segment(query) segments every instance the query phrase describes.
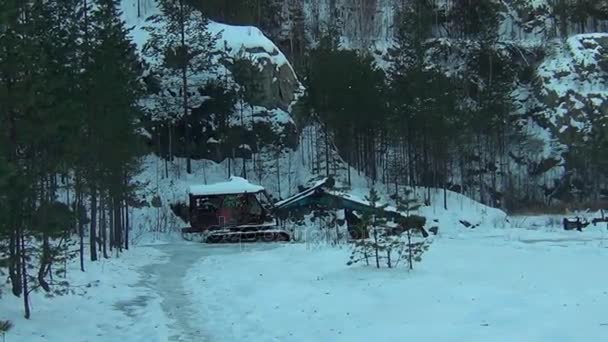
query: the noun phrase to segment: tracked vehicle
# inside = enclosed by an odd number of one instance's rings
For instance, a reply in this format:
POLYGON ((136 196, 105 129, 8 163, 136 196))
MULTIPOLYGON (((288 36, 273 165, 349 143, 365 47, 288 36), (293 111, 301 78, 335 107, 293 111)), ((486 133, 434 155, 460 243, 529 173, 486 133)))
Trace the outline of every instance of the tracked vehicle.
POLYGON ((197 240, 209 243, 224 243, 290 241, 292 236, 286 231, 278 228, 277 222, 273 214, 274 207, 265 189, 261 186, 253 184, 240 177, 231 177, 229 181, 214 184, 194 185, 189 188, 189 217, 190 227, 182 228, 182 236, 188 240, 197 240))

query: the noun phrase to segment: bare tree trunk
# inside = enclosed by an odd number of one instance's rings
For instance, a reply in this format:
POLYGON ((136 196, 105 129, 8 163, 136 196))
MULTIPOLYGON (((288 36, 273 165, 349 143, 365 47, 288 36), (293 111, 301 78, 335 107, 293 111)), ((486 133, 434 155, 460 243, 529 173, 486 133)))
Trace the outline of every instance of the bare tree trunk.
POLYGON ((90 243, 90 257, 91 261, 98 261, 97 248, 96 242, 97 240, 97 196, 96 189, 93 188, 91 192, 90 199, 91 210, 90 233, 89 239, 90 243))
POLYGON ((326 125, 325 128, 325 132, 324 136, 325 140, 325 158, 326 166, 325 164, 326 173, 326 177, 329 177, 330 171, 328 170, 330 170, 329 144, 329 136, 328 138, 329 132, 329 130, 326 125))
POLYGON ((288 180, 288 194, 291 193, 292 185, 291 175, 292 171, 292 152, 290 151, 288 155, 288 168, 287 172, 288 180))
MULTIPOLYGON (((444 196, 444 210, 447 210, 448 208, 447 201, 447 177, 446 180, 444 180, 443 188, 444 196)), ((445 168, 445 172, 446 178, 447 176, 448 170, 447 163, 445 163, 446 167, 445 168)))
POLYGON ((79 189, 78 191, 77 198, 78 218, 77 222, 78 226, 79 242, 79 252, 80 268, 83 273, 85 271, 84 260, 84 224, 82 215, 84 215, 83 204, 82 198, 83 196, 79 189))
POLYGON ((11 233, 9 244, 9 251, 10 255, 9 264, 9 276, 11 280, 12 292, 15 296, 20 297, 22 293, 21 272, 21 257, 20 228, 20 223, 16 222, 14 230, 11 233))
POLYGON ((277 186, 277 190, 279 199, 281 199, 281 188, 280 169, 280 149, 278 149, 276 155, 276 160, 277 186))
POLYGON ((379 257, 379 256, 378 235, 376 227, 373 228, 373 233, 375 245, 374 244, 375 259, 377 268, 380 268, 379 257))
POLYGON ((109 195, 108 199, 107 210, 107 219, 109 224, 108 228, 109 234, 108 239, 109 251, 112 252, 114 247, 115 247, 115 236, 114 238, 115 230, 115 218, 113 214, 113 206, 112 199, 109 195))
POLYGON ((117 247, 118 252, 122 252, 122 230, 121 207, 121 201, 116 198, 113 199, 114 219, 114 230, 115 228, 114 236, 115 240, 114 245, 116 249, 117 247))
MULTIPOLYGON (((185 124, 185 133, 186 155, 186 171, 188 174, 192 174, 191 157, 191 145, 192 145, 190 121, 188 110, 188 99, 189 101, 187 72, 188 68, 188 58, 187 53, 182 52, 183 57, 181 69, 182 73, 183 108, 183 112, 185 124)), ((185 37, 186 37, 185 27, 186 15, 185 11, 184 0, 180 0, 180 26, 181 46, 186 47, 185 37)))
MULTIPOLYGON (((173 150, 172 143, 172 125, 168 123, 168 142, 169 146, 168 157, 165 158, 165 163, 164 161, 165 169, 165 178, 169 178, 169 172, 168 167, 169 161, 173 161, 173 153, 172 148, 173 150)), ((160 143, 160 133, 159 135, 159 145, 160 143)))
POLYGON ((38 271, 37 278, 39 284, 46 292, 50 292, 50 287, 45 278, 48 271, 51 263, 51 259, 49 241, 47 234, 43 232, 42 250, 42 254, 39 263, 39 267, 38 271))
POLYGON ((130 226, 129 228, 130 223, 129 216, 129 207, 125 200, 124 209, 125 214, 124 217, 124 223, 125 237, 124 246, 125 250, 129 250, 129 232, 130 226))
POLYGON ((413 268, 413 254, 411 237, 411 233, 409 229, 407 230, 408 246, 408 258, 409 270, 412 270, 413 268))
POLYGON ((31 315, 30 311, 29 294, 29 288, 27 268, 27 259, 28 261, 25 243, 24 229, 22 228, 19 233, 20 233, 21 253, 20 257, 21 259, 21 270, 23 290, 23 296, 24 312, 25 310, 24 317, 27 319, 29 319, 31 315))
POLYGON ((107 248, 108 242, 107 223, 108 225, 106 214, 106 207, 105 203, 104 198, 101 194, 100 197, 100 206, 99 210, 101 215, 100 220, 100 225, 102 236, 102 250, 101 250, 104 258, 107 259, 108 257, 107 248))

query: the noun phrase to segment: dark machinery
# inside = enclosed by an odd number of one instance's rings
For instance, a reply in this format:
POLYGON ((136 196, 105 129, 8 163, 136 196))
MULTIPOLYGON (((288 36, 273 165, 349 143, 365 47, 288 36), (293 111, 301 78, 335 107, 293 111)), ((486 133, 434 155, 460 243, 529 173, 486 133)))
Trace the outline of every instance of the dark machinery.
POLYGON ((292 236, 286 231, 279 228, 273 214, 273 206, 264 188, 250 183, 245 179, 237 177, 232 177, 228 182, 191 186, 189 190, 189 215, 190 227, 182 229, 182 234, 186 240, 195 240, 197 236, 203 241, 209 243, 224 243, 290 241, 292 236))

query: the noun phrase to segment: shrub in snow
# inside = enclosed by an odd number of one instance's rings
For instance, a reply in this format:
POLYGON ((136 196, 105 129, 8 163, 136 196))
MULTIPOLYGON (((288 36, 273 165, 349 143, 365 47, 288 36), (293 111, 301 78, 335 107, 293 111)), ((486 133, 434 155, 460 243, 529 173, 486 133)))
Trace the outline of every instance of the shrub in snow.
POLYGON ((312 213, 311 222, 315 222, 322 236, 322 241, 331 245, 335 246, 346 240, 347 232, 345 228, 345 223, 343 219, 341 219, 340 210, 318 208, 312 213))
POLYGON ((415 198, 411 198, 411 190, 407 189, 404 192, 404 198, 397 194, 394 196, 399 211, 405 212, 407 216, 404 217, 399 220, 399 229, 406 234, 405 235, 406 239, 401 246, 399 257, 407 256, 408 269, 412 270, 414 262, 420 262, 424 252, 428 250, 430 243, 426 238, 428 234, 423 227, 426 223, 426 218, 418 215, 410 215, 411 212, 419 209, 420 205, 415 198))
POLYGON ((400 250, 399 258, 407 257, 408 268, 412 271, 414 262, 420 262, 422 258, 423 253, 429 249, 430 241, 426 239, 426 235, 423 228, 426 221, 427 220, 423 217, 415 215, 411 215, 403 218, 400 222, 400 228, 403 229, 406 237, 405 241, 401 240, 400 250))
MULTIPOLYGON (((366 199, 370 204, 371 209, 363 214, 359 227, 361 236, 370 236, 356 241, 348 263, 350 265, 361 262, 370 265, 370 258, 374 261, 377 268, 384 266, 390 268, 397 267, 403 260, 407 260, 408 268, 413 270, 413 263, 421 260, 422 254, 429 248, 430 242, 425 238, 429 235, 423 229, 426 222, 425 218, 417 215, 408 215, 397 220, 397 225, 389 225, 386 218, 385 206, 376 206, 379 199, 376 190, 372 189, 366 199)), ((401 201, 400 211, 405 210, 409 214, 409 210, 415 210, 412 200, 401 201)))
MULTIPOLYGON (((12 327, 12 323, 9 321, 4 321, 0 320, 0 337, 1 335, 3 342, 5 339, 5 335, 12 327)), ((0 259, 0 267, 1 267, 5 266, 2 261, 4 260, 0 259)), ((1 299, 2 292, 0 287, 0 297, 1 299)), ((4 275, 3 274, 0 268, 0 275, 4 275)))
POLYGON ((5 340, 5 336, 7 332, 11 329, 13 325, 12 324, 10 321, 0 321, 0 334, 2 337, 3 341, 5 340))

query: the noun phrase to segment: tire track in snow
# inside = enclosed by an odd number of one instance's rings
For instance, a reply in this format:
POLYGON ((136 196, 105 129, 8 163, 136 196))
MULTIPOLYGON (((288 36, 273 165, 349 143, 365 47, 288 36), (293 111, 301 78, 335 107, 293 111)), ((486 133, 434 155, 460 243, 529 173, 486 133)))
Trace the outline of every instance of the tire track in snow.
POLYGON ((146 285, 161 296, 162 300, 161 305, 162 309, 169 320, 168 325, 171 333, 169 341, 181 342, 190 341, 208 341, 204 333, 203 327, 196 324, 199 319, 196 309, 192 306, 191 295, 192 291, 183 287, 184 278, 191 267, 207 254, 204 247, 199 244, 189 243, 172 244, 153 246, 167 255, 166 263, 145 266, 142 271, 147 274, 153 275, 146 285))

